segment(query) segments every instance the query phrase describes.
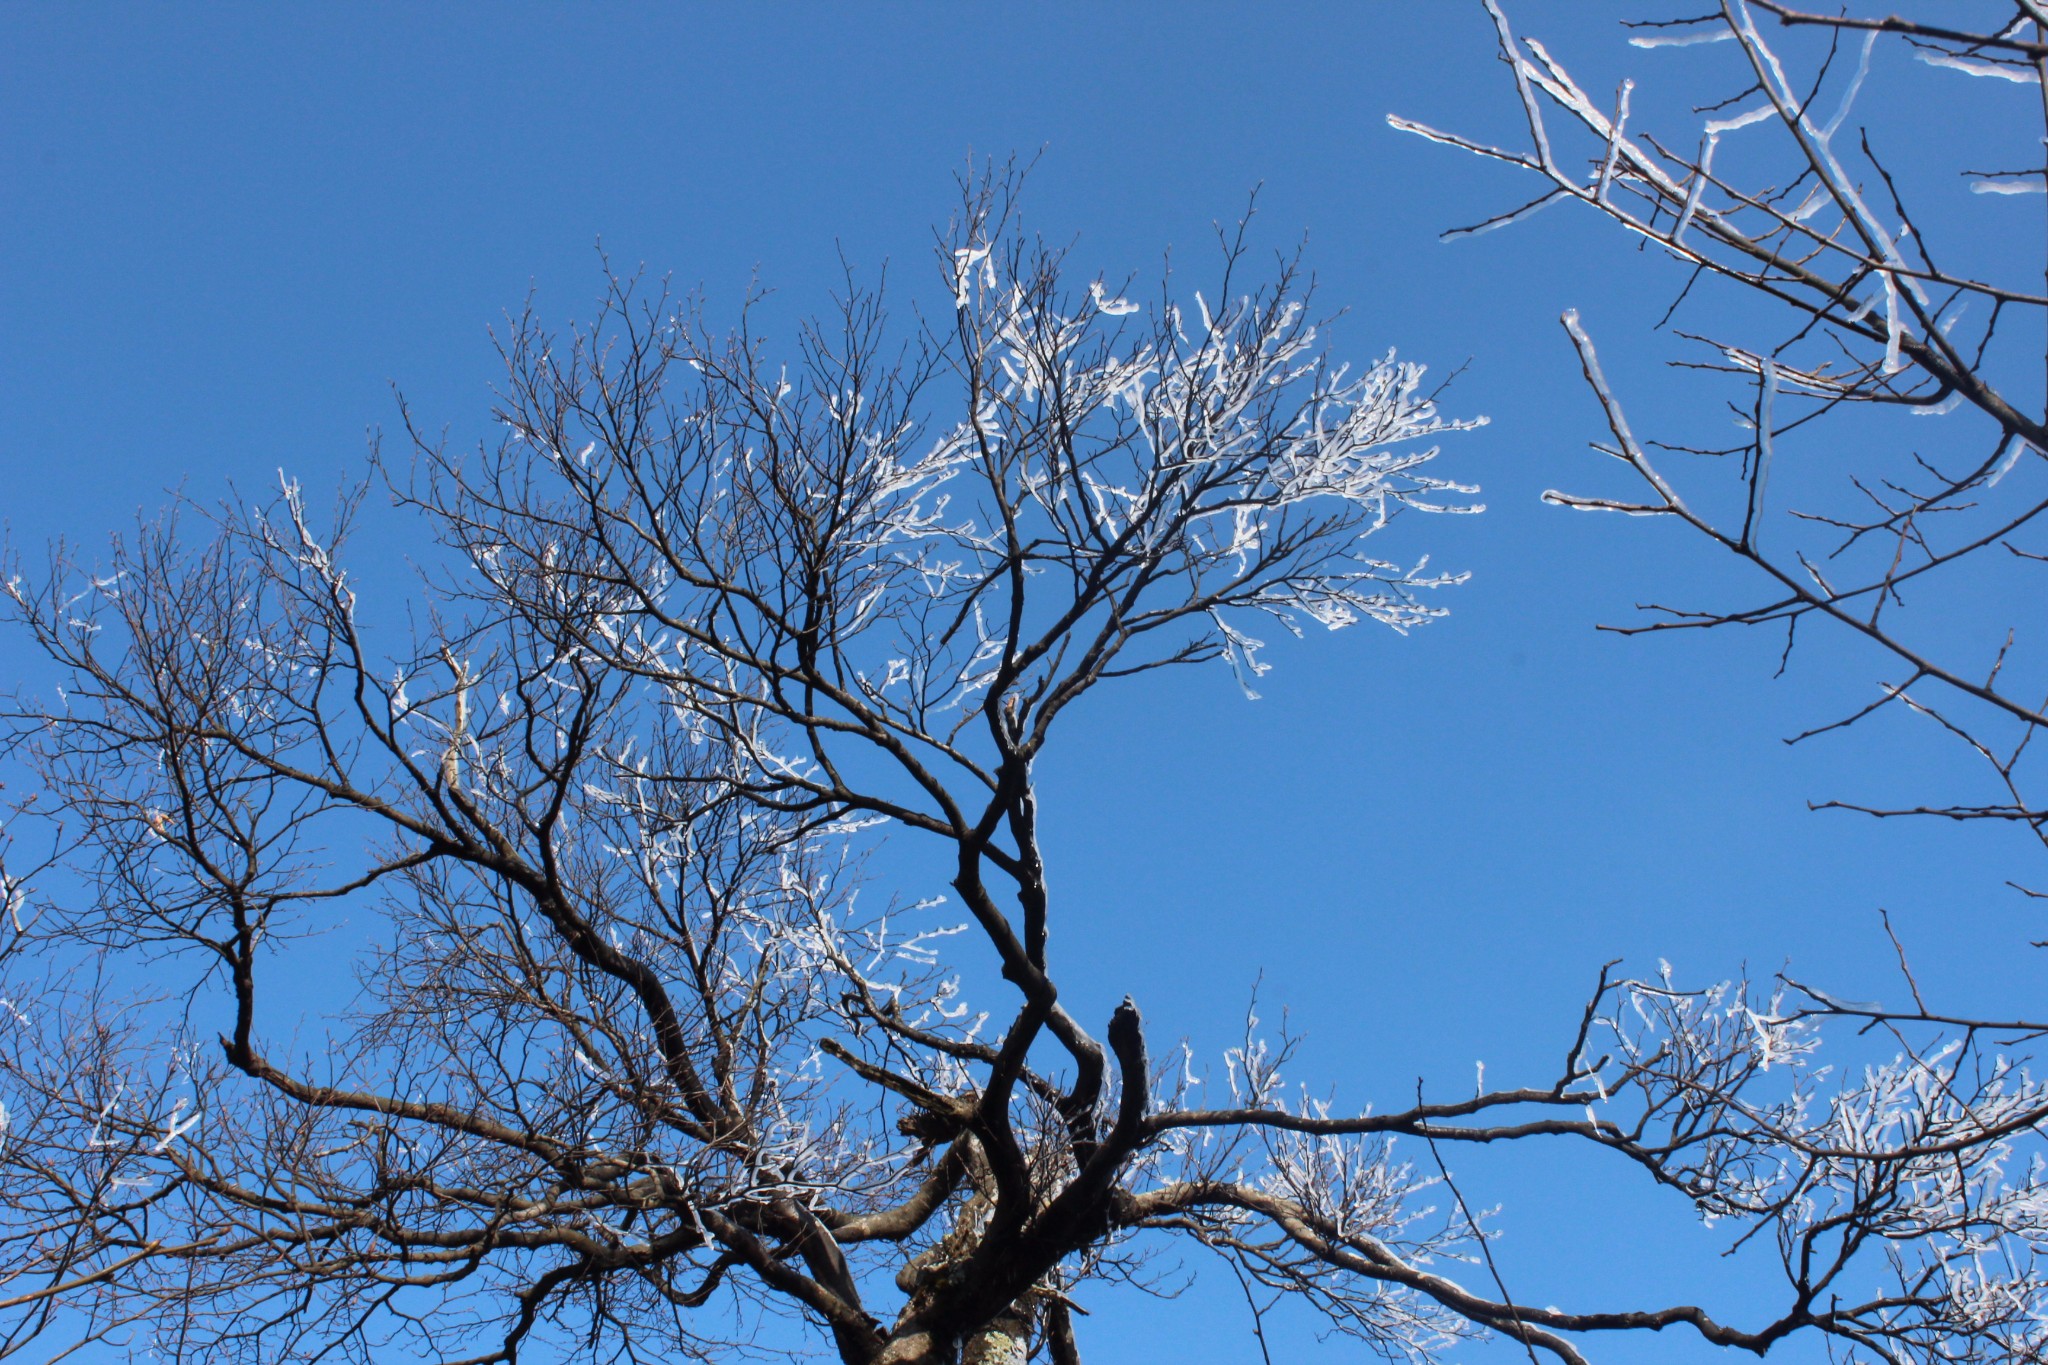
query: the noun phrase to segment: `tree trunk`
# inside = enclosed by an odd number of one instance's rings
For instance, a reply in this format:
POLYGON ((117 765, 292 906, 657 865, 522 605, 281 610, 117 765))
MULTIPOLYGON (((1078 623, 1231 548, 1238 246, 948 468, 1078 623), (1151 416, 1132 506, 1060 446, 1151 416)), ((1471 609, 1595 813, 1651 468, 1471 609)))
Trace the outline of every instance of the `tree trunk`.
POLYGON ((875 1360, 875 1365, 1025 1365, 1028 1357, 1028 1324, 1022 1316, 1006 1313, 958 1344, 945 1340, 939 1334, 914 1328, 891 1337, 875 1360))
POLYGON ((962 1356, 962 1365, 1026 1365, 1028 1346, 1027 1325, 1021 1317, 1006 1313, 969 1338, 962 1356))
POLYGON ((913 1329, 892 1335, 875 1360, 875 1365, 955 1365, 955 1360, 939 1337, 927 1331, 913 1329))

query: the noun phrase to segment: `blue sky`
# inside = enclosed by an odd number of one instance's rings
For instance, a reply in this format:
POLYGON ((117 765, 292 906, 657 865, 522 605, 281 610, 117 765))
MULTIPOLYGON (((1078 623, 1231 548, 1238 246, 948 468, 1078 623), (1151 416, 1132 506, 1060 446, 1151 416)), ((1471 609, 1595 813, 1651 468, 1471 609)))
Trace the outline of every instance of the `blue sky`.
MULTIPOLYGON (((1598 963, 1669 958, 1696 981, 1797 967, 1869 999, 1893 989, 1877 908, 1922 946, 1923 986, 2018 990, 2025 957, 1981 952, 2042 936, 2034 912, 2001 882, 2028 876, 2023 850, 1988 833, 1807 813, 1808 798, 1923 791, 1975 777, 1908 725, 1788 749, 1778 741, 1869 697, 1880 662, 1824 644, 1774 682, 1775 636, 1623 640, 1593 630, 1659 595, 1731 600, 1743 580, 1662 525, 1579 516, 1538 505, 1542 488, 1596 483, 1598 418, 1555 317, 1577 306, 1646 410, 1710 405, 1659 367, 1681 344, 1646 331, 1681 280, 1675 267, 1563 212, 1455 245, 1435 234, 1520 201, 1509 175, 1387 129, 1387 111, 1509 140, 1515 108, 1477 3, 1343 4, 677 6, 9 6, 0 24, 0 507, 17 542, 95 541, 181 486, 200 499, 270 484, 280 466, 319 489, 360 471, 367 429, 396 426, 392 387, 458 442, 483 434, 494 362, 485 329, 531 294, 546 316, 587 315, 605 253, 703 291, 716 318, 758 277, 790 318, 822 303, 846 262, 929 288, 931 233, 969 156, 1039 155, 1026 212, 1086 270, 1147 275, 1166 251, 1199 264, 1214 219, 1235 217, 1258 185, 1261 240, 1285 248, 1304 235, 1344 355, 1402 354, 1463 373, 1444 404, 1493 425, 1447 442, 1442 470, 1484 486, 1484 517, 1416 519, 1392 535, 1473 579, 1444 598, 1453 616, 1406 639, 1368 627, 1280 649, 1262 701, 1244 701, 1223 669, 1184 672, 1101 698, 1046 763, 1044 808, 1077 1008, 1097 1018, 1129 990, 1160 1033, 1212 1050, 1228 1040, 1252 987, 1309 1038, 1297 1073, 1355 1103, 1469 1084, 1476 1059, 1495 1077, 1548 1075, 1598 963)), ((1744 1273, 1718 1264, 1685 1213, 1616 1170, 1518 1155, 1470 1162, 1468 1198, 1505 1205, 1502 1265, 1518 1298, 1608 1307, 1634 1288, 1743 1310, 1744 1273)), ((1092 1359, 1255 1359, 1227 1278, 1205 1277, 1179 1304, 1103 1300, 1083 1330, 1092 1359)), ((1678 59, 1627 50, 1608 2, 1518 4, 1519 22, 1607 81, 1678 59)), ((1355 1351, 1282 1322, 1287 1359, 1350 1359, 1355 1351)), ((1606 1360, 1690 1359, 1680 1341, 1611 1349, 1606 1360)))

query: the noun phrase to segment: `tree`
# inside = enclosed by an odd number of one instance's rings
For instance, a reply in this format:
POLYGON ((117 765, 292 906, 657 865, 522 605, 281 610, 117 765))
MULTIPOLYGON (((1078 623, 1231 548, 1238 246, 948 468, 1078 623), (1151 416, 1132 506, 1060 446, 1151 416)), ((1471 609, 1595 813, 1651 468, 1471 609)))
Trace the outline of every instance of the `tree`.
POLYGON ((877 296, 856 290, 781 363, 748 326, 721 338, 694 311, 615 279, 596 322, 558 334, 524 316, 505 339, 500 443, 463 458, 422 434, 382 486, 436 531, 445 560, 423 577, 406 631, 347 568, 367 485, 323 518, 289 481, 266 507, 181 508, 88 565, 66 557, 6 576, 15 629, 63 675, 54 706, 21 698, 9 712, 11 750, 32 768, 6 884, 16 977, 0 1050, 5 1351, 79 1339, 185 1359, 517 1359, 552 1349, 629 1360, 745 1353, 746 1313, 800 1319, 844 1362, 1077 1361, 1076 1297, 1127 1272, 1145 1237, 1184 1238, 1385 1355, 1422 1361, 1487 1332, 1573 1362, 1587 1336, 1678 1327, 1759 1352, 1795 1332, 1822 1333, 1894 1358, 2007 1359, 2039 1349, 2042 1176, 2025 1158, 2048 1096, 2024 1074, 1965 1053, 1908 1054, 1849 1080, 1804 1065, 1826 1005, 1601 974, 1553 1077, 1344 1114, 1282 1085, 1288 1045, 1251 1036, 1224 1060, 1225 1102, 1199 1104, 1185 1058, 1162 1067, 1134 1001, 1098 1023, 1070 1015, 1055 983, 1087 931, 1058 913, 1040 850, 1033 767, 1080 698, 1182 664, 1223 661, 1247 690, 1264 671, 1258 630, 1427 623, 1447 576, 1377 558, 1370 539, 1402 514, 1469 508, 1422 443, 1470 424, 1441 416, 1419 366, 1389 356, 1354 372, 1325 359, 1294 262, 1253 283, 1244 234, 1226 235, 1215 289, 1142 306, 1029 239, 1001 179, 971 189, 940 249, 943 320, 894 331, 877 296), (1696 1206, 1780 1245, 1791 1295, 1757 1326, 1730 1326, 1684 1304, 1583 1311, 1519 1306, 1493 1271, 1483 1226, 1434 1158, 1442 1147, 1548 1139, 1591 1144, 1696 1206), (376 911, 356 1003, 303 1045, 276 1037, 278 968, 344 907, 376 911), (946 851, 950 908, 858 896, 864 843, 883 821, 946 851), (1870 1298, 1844 1287, 1876 1260, 1896 1284, 1870 1298), (28 867, 24 829, 55 831, 55 853, 28 867), (978 961, 997 1002, 964 998, 978 961))

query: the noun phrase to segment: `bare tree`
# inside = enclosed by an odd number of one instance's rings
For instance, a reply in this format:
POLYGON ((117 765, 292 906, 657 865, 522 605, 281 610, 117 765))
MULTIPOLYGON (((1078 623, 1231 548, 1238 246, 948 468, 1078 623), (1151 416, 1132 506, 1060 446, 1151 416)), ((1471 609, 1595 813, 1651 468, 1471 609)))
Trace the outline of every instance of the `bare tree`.
POLYGON ((1575 1362, 1589 1337, 1677 1328, 1760 1353, 1793 1333, 1823 1334, 1889 1360, 2037 1357, 2047 1291, 2032 1256, 2048 1228, 2036 1124, 2048 1093, 1977 1047, 1903 1051, 1852 1077, 1809 1065, 1826 1000, 1601 976, 1552 1077, 1345 1114, 1282 1082, 1290 1048, 1248 1032, 1198 1104, 1187 1057, 1158 1065, 1135 1003, 1085 1022, 1060 1003, 1057 963, 1087 948, 1085 928, 1057 918, 1040 846, 1032 768, 1079 697, 1179 664, 1224 661, 1247 690, 1264 671, 1259 630, 1427 623, 1448 577, 1378 558, 1370 542, 1401 513, 1466 509, 1470 489, 1429 474, 1430 438, 1454 430, 1411 362, 1329 363, 1292 262, 1253 282, 1241 232, 1227 239, 1214 289, 1140 305, 1025 236, 1001 181, 972 191, 938 252, 947 304, 905 336, 858 290, 782 364, 746 326, 722 338, 689 309, 615 281, 595 323, 556 334, 523 317, 505 338, 500 443, 463 458, 424 437, 389 485, 445 549, 405 618, 347 570, 360 492, 322 519, 291 483, 264 508, 183 509, 86 564, 7 574, 15 630, 62 673, 54 703, 12 707, 12 751, 31 766, 6 892, 14 976, 0 1037, 2 1352, 98 1343, 176 1359, 509 1361, 544 1354, 627 1360, 744 1355, 766 1317, 803 1322, 843 1362, 1075 1362, 1077 1301, 1126 1276, 1147 1238, 1182 1238, 1385 1356, 1425 1361, 1486 1333, 1575 1362), (1468 1144, 1582 1142, 1781 1254, 1789 1295, 1744 1327, 1684 1304, 1539 1310, 1516 1302, 1436 1154, 1468 1144), (334 955, 309 933, 373 910, 354 1001, 298 1042, 290 988, 334 955), (946 851, 947 900, 878 904, 860 850, 882 822, 946 851))

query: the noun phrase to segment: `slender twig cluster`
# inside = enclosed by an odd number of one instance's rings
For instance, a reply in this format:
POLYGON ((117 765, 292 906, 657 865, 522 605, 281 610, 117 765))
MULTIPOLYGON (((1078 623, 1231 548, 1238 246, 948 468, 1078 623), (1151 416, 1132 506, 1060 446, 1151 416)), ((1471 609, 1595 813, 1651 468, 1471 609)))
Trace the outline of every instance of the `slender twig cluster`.
MULTIPOLYGON (((1652 607, 1659 620, 1617 628, 1629 633, 1738 625, 1783 627, 1788 657, 1801 622, 1832 622, 1878 647, 1901 667, 1872 701, 1817 734, 1899 706, 1931 718, 1987 763, 1996 784, 1989 800, 1926 803, 1909 812, 2021 822, 2038 837, 2048 816, 2023 794, 2023 765, 2033 732, 2048 720, 2048 686, 2016 664, 2022 620, 1963 650, 1941 642, 1935 617, 1954 617, 1957 600, 2010 601, 2012 567, 2042 557, 2028 537, 2048 505, 2033 477, 2048 441, 2039 392, 2043 363, 2013 352, 2011 331, 2048 306, 2048 258, 2006 279, 1950 267, 1925 220, 1948 185, 1912 186, 1893 173, 1856 119, 1875 61, 1895 46, 1943 72, 2011 88, 2014 125, 2048 129, 2041 76, 2048 67, 2048 11, 2029 0, 2007 4, 2003 22, 1968 32, 1942 22, 1811 14, 1771 0, 1730 0, 1699 18, 1637 25, 1633 45, 1720 59, 1722 76, 1694 144, 1631 123, 1636 82, 1624 79, 1610 104, 1595 100, 1539 40, 1516 36, 1501 6, 1487 0, 1526 120, 1527 147, 1506 150, 1395 117, 1395 127, 1533 172, 1546 186, 1534 201, 1449 236, 1490 231, 1557 202, 1580 201, 1691 269, 1692 281, 1711 276, 1783 306, 1786 326, 1769 340, 1700 339, 1712 358, 1687 365, 1735 376, 1747 392, 1729 410, 1742 434, 1734 445, 1639 438, 1576 312, 1562 319, 1613 437, 1598 447, 1630 468, 1638 491, 1617 495, 1546 494, 1563 507, 1669 517, 1763 572, 1764 599, 1743 608, 1652 607), (1800 506, 1771 485, 1780 445, 1818 442, 1857 407, 1977 423, 1959 460, 1844 458, 1840 502, 1800 506), (1827 39, 1807 71, 1764 32, 1771 21, 1827 39), (1733 502, 1683 473, 1687 456, 1738 474, 1733 502), (1738 176, 1716 165, 1772 142, 1778 164, 1738 176)), ((2008 199, 2048 191, 2048 166, 1982 167, 1971 160, 1980 141, 1952 136, 1962 188, 1993 196, 1990 207, 2020 212, 2008 199)), ((1892 437, 1911 447, 1931 428, 1892 437)))
MULTIPOLYGON (((1937 226, 1976 206, 2009 214, 2048 189, 2048 165, 2001 165, 1986 144, 2017 128, 2037 155, 2048 112, 2048 11, 2033 0, 1878 17, 1808 12, 1777 0, 1724 0, 1709 14, 1633 24, 1632 46, 1703 67, 1719 83, 1695 99, 1696 128, 1679 137, 1644 126, 1634 79, 1597 101, 1540 40, 1515 33, 1501 4, 1487 0, 1527 138, 1506 149, 1395 117, 1394 127, 1527 171, 1543 182, 1535 199, 1448 237, 1490 232, 1559 202, 1581 202, 1688 271, 1667 322, 1705 279, 1777 308, 1783 327, 1762 339, 1688 338, 1707 352, 1684 366, 1733 378, 1736 441, 1656 440, 1637 433, 1579 315, 1562 318, 1612 438, 1595 447, 1629 469, 1630 491, 1545 496, 1562 507, 1664 518, 1749 564, 1765 585, 1754 606, 1648 607, 1655 620, 1616 628, 1628 633, 1765 625, 1783 627, 1788 661, 1802 622, 1843 627, 1894 665, 1873 700, 1794 742, 1898 711, 1929 719, 1988 767, 1987 797, 1909 802, 1827 801, 1877 815, 1926 814, 2017 823, 2041 839, 2048 810, 2026 795, 2026 755, 2048 716, 2027 613, 2047 437, 2040 358, 2014 335, 2043 318, 2048 258, 1984 263, 1965 231, 1944 244, 1937 226), (1900 56, 2010 96, 2011 121, 1994 131, 1960 128, 1937 103, 1915 109, 1916 150, 1953 156, 1954 182, 1922 184, 1896 171, 1858 119, 1887 60, 1900 56), (1942 430, 1960 456, 1888 455, 1942 430), (1941 419, 1945 428, 1877 421, 1893 414, 1941 419), (1994 630, 1957 639, 1956 622, 1989 620, 1994 630), (1796 482, 1772 473, 1796 449, 1796 482)), ((1767 1005, 1728 988, 1693 995, 1662 981, 1628 987, 1629 1008, 1611 1014, 1615 1051, 1650 1128, 1629 1129, 1632 1154, 1716 1219, 1734 1218, 1740 1241, 1775 1238, 1795 1309, 1762 1331, 1709 1338, 1760 1350, 1799 1327, 1815 1327, 1885 1361, 2040 1360, 2048 1305, 2035 1259, 2047 1097, 2026 1071, 2023 1049, 2042 1034, 2036 1021, 1928 1007, 1901 948, 1911 1010, 1848 1003, 1790 979, 1767 1005), (1832 1018, 1879 1046, 1860 1075, 1817 1066, 1815 1026, 1832 1018), (1884 1264, 1883 1289, 1869 1293, 1859 1257, 1884 1264)))

